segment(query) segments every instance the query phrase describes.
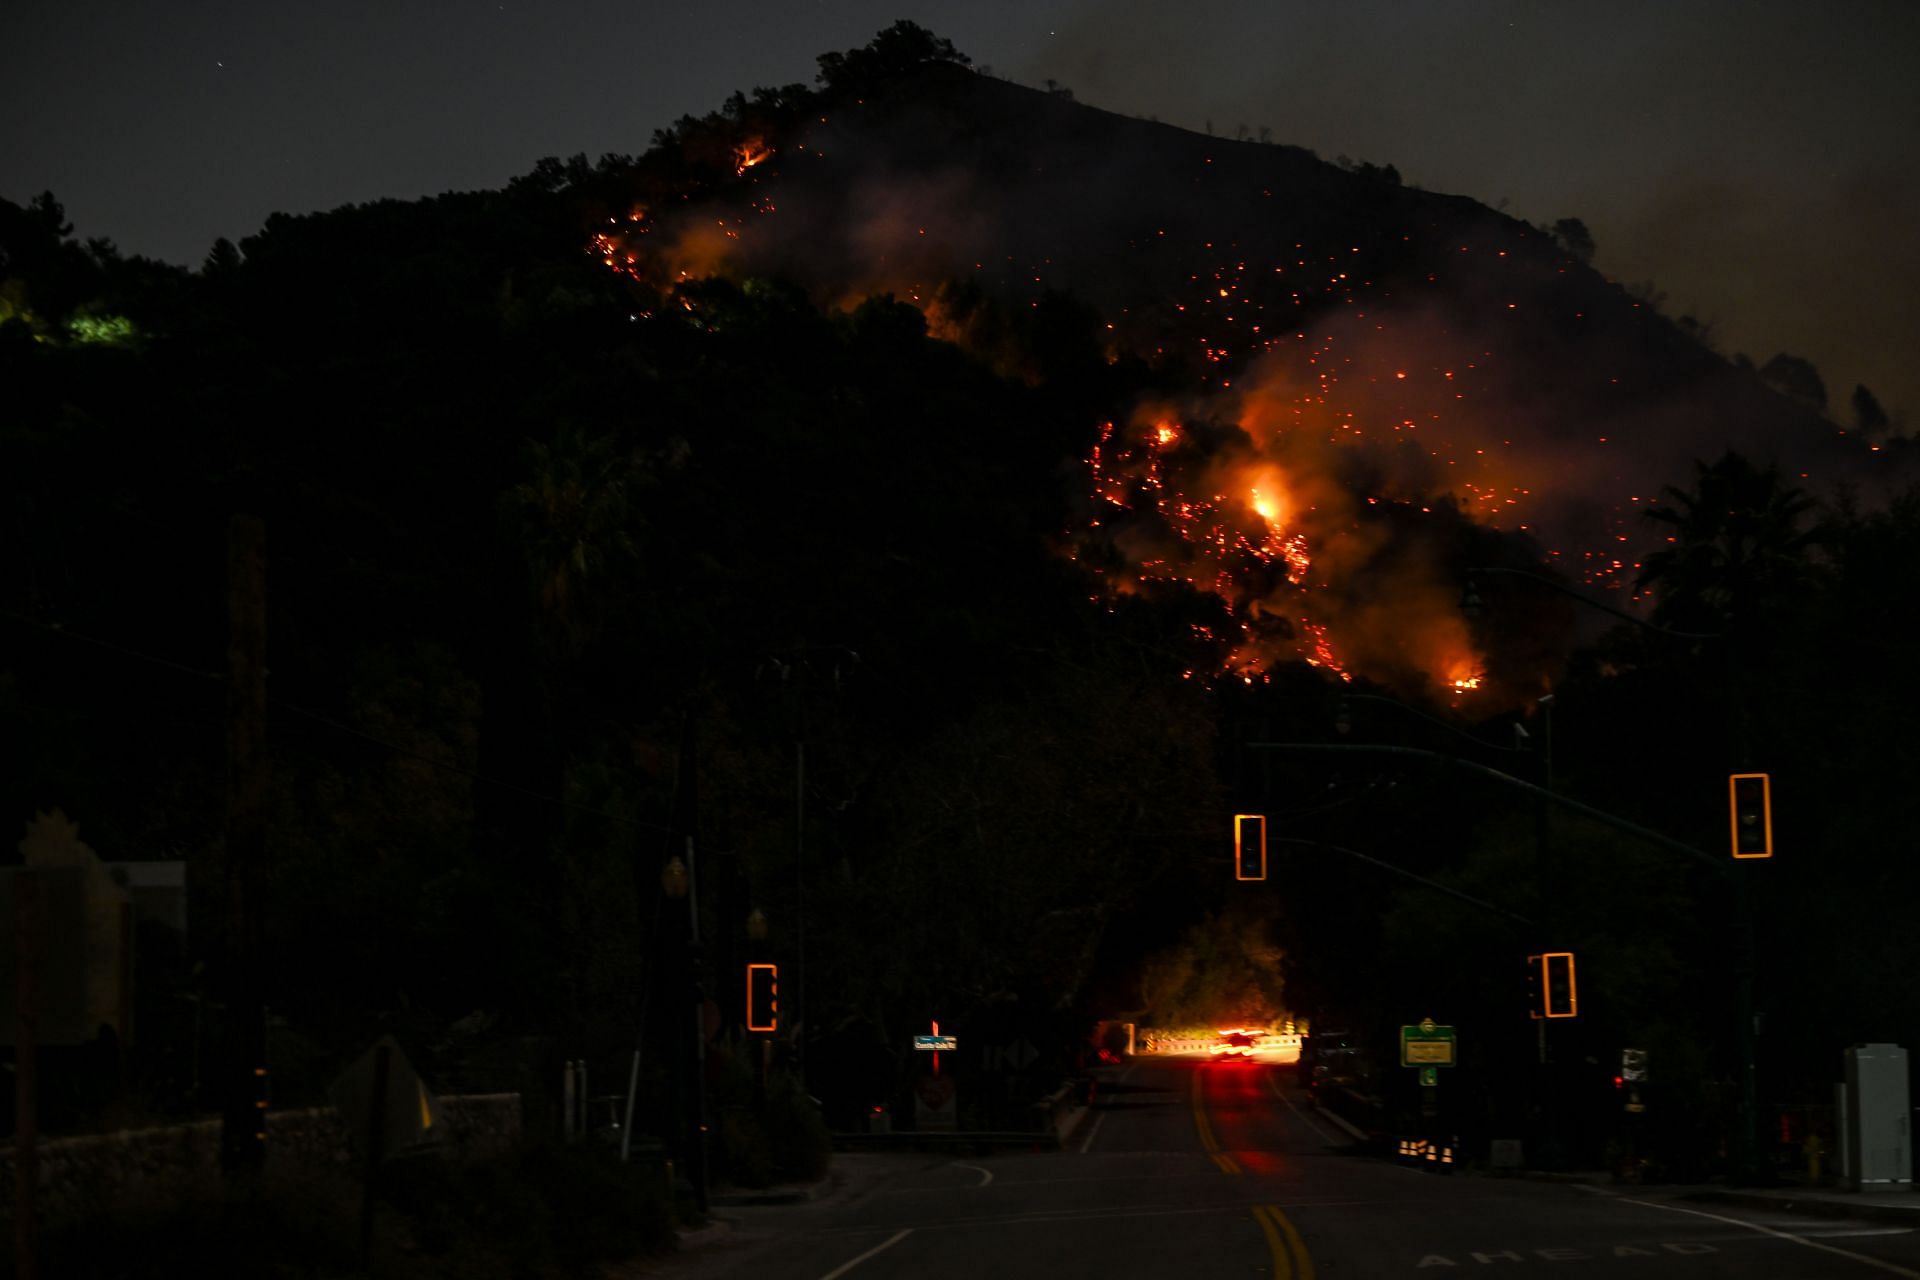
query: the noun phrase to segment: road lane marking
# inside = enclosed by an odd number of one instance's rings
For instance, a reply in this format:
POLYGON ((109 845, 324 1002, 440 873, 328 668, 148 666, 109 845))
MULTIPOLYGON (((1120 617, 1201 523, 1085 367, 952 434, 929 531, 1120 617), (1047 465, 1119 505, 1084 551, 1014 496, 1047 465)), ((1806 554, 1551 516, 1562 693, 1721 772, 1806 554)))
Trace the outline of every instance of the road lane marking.
POLYGON ((888 1249, 913 1233, 914 1228, 904 1228, 883 1242, 843 1264, 820 1278, 820 1280, 837 1280, 851 1271, 865 1261, 888 1249))
POLYGON ((1822 1239, 1880 1236, 1910 1234, 1914 1228, 1885 1227, 1868 1229, 1803 1231, 1808 1238, 1822 1239))
MULTIPOLYGON (((1087 1135, 1078 1149, 1081 1154, 1086 1154, 1091 1146, 1094 1138, 1106 1117, 1106 1112, 1102 1111, 1096 1115, 1087 1135)), ((1135 1059, 1115 1081, 1116 1085, 1124 1085, 1140 1063, 1135 1059)))
POLYGON ((1079 1147, 1080 1154, 1087 1154, 1106 1116, 1104 1111, 1096 1115, 1093 1122, 1079 1147))
POLYGON ((1269 1206, 1269 1213, 1283 1231, 1294 1254, 1296 1280, 1314 1280, 1315 1270, 1309 1253, 1296 1227, 1278 1206, 1269 1206))
POLYGON ((1622 1203, 1684 1213, 1732 1225, 1799 1244, 1805 1247, 1837 1255, 1864 1265, 1913 1280, 1920 1280, 1920 1272, 1867 1255, 1857 1253, 1798 1235, 1737 1218, 1669 1204, 1616 1197, 1611 1197, 1622 1203))
POLYGON ((1223 1152, 1214 1134, 1205 1110, 1201 1071, 1195 1069, 1191 1094, 1192 1106, 1195 1125, 1205 1151, 1223 1173, 1236 1174, 1241 1172, 1239 1164, 1229 1155, 1223 1152))
POLYGON ((1324 1130, 1289 1098, 1284 1094, 1273 1075, 1269 1074, 1266 1080, 1272 1092, 1310 1128, 1330 1145, 1336 1146, 1343 1145, 1324 1130))
POLYGON ((1286 1244, 1268 1206, 1253 1206, 1252 1214, 1266 1238, 1273 1261, 1272 1274, 1275 1280, 1291 1280, 1293 1273, 1286 1244))
POLYGON ((982 1180, 976 1184, 974 1189, 983 1188, 993 1182, 993 1174, 988 1170, 982 1167, 955 1162, 955 1167, 979 1173, 982 1180))
MULTIPOLYGON (((1095 1209, 1063 1209, 1024 1213, 1007 1213, 936 1219, 915 1224, 915 1229, 923 1233, 1023 1226, 1046 1226, 1066 1222, 1101 1221, 1170 1216, 1235 1215, 1252 1207, 1242 1202, 1193 1206, 1165 1203, 1095 1209)), ((1293 1208, 1332 1208, 1404 1205, 1404 1200, 1353 1200, 1349 1201, 1305 1201, 1289 1204, 1293 1208)), ((835 1240, 871 1234, 873 1226, 847 1226, 821 1229, 803 1233, 808 1239, 835 1240)))
MULTIPOLYGON (((1665 1256, 1653 1248, 1618 1243, 1607 1252, 1603 1246, 1533 1248, 1528 1252, 1541 1260, 1549 1262, 1631 1258, 1658 1258, 1665 1256)), ((1525 1263, 1532 1260, 1519 1250, 1503 1249, 1499 1250, 1471 1251, 1463 1255, 1479 1265, 1490 1265, 1502 1262, 1525 1263)), ((1658 1249, 1674 1255, 1695 1256, 1720 1253, 1719 1247, 1702 1241, 1658 1242, 1658 1249)), ((1457 1268, 1464 1265, 1448 1255, 1427 1253, 1415 1265, 1415 1269, 1442 1268, 1457 1268)))
POLYGON ((1314 1280, 1315 1271, 1309 1252, 1295 1227, 1278 1205, 1260 1205, 1253 1208, 1252 1212, 1266 1236, 1273 1259, 1275 1280, 1314 1280))

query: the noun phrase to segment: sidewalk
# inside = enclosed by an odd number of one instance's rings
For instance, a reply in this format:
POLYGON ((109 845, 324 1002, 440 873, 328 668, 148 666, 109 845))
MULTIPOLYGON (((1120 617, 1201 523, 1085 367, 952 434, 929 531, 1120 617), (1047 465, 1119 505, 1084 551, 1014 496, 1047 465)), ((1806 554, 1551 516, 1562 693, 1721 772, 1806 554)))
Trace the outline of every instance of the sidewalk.
POLYGON ((1532 1170, 1480 1171, 1475 1176, 1585 1185, 1615 1193, 1634 1192, 1697 1203, 1760 1208, 1805 1216, 1886 1222, 1920 1229, 1920 1194, 1914 1188, 1852 1192, 1833 1188, 1789 1186, 1729 1188, 1721 1185, 1641 1184, 1618 1182, 1603 1171, 1548 1172, 1532 1170))
POLYGON ((1920 1196, 1911 1187, 1901 1190, 1873 1190, 1854 1192, 1823 1188, 1786 1187, 1772 1188, 1714 1188, 1683 1189, 1682 1198, 1700 1202, 1768 1208, 1810 1216, 1878 1221, 1920 1228, 1920 1196))

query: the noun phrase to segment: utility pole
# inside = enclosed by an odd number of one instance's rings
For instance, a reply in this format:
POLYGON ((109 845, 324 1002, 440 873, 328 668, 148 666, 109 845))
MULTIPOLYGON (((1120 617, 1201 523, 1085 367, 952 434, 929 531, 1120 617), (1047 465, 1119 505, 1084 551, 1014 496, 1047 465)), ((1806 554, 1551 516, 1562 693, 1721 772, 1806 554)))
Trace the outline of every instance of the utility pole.
POLYGON ((225 843, 221 882, 225 928, 219 960, 219 985, 226 1007, 220 1079, 221 1167, 229 1179, 242 1180, 258 1175, 264 1166, 267 1077, 261 947, 260 890, 263 881, 268 773, 266 746, 266 599, 264 521, 256 515, 234 514, 228 529, 228 759, 225 843))
POLYGON ((37 1275, 36 1205, 38 1164, 36 1074, 39 1021, 39 988, 38 969, 45 919, 42 906, 40 872, 24 868, 14 877, 14 946, 16 950, 15 1107, 15 1130, 12 1142, 15 1186, 14 1239, 15 1274, 18 1280, 34 1280, 37 1275))
POLYGON ((796 932, 797 975, 794 985, 793 1022, 797 1029, 794 1039, 798 1083, 803 1097, 807 1095, 808 1058, 806 1041, 810 1028, 809 1011, 806 1004, 807 958, 807 905, 805 843, 805 804, 806 770, 805 740, 803 736, 796 739, 795 824, 796 903, 797 909, 796 932))

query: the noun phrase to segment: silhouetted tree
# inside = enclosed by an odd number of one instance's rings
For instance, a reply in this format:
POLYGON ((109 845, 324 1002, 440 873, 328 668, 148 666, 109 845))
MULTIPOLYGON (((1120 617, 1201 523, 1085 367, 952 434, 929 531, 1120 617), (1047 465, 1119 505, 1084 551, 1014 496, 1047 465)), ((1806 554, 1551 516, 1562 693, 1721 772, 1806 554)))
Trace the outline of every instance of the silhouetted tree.
POLYGON ((947 40, 911 21, 901 20, 880 32, 864 47, 843 52, 822 54, 817 60, 820 84, 837 91, 863 91, 880 85, 920 66, 932 63, 945 63, 968 67, 972 60, 947 40))
POLYGON ((1636 585, 1658 596, 1653 618, 1663 624, 1691 630, 1715 630, 1742 624, 1750 616, 1788 600, 1815 576, 1814 550, 1826 540, 1827 530, 1805 520, 1816 504, 1804 492, 1785 483, 1775 467, 1758 468, 1742 456, 1731 451, 1712 464, 1696 462, 1695 482, 1690 490, 1669 486, 1662 491, 1665 502, 1647 509, 1647 517, 1671 530, 1669 545, 1645 557, 1636 585))
POLYGON ((1890 424, 1889 417, 1873 393, 1863 384, 1856 384, 1850 399, 1855 429, 1867 436, 1876 436, 1885 432, 1890 424))
POLYGON ((1783 352, 1775 355, 1759 368, 1759 375, 1767 383, 1782 393, 1811 405, 1824 412, 1827 406, 1827 391, 1817 368, 1807 359, 1783 352))
POLYGON ((1557 220, 1549 229, 1549 233, 1556 244, 1569 254, 1584 263, 1590 263, 1596 251, 1595 240, 1582 220, 1570 217, 1557 220))

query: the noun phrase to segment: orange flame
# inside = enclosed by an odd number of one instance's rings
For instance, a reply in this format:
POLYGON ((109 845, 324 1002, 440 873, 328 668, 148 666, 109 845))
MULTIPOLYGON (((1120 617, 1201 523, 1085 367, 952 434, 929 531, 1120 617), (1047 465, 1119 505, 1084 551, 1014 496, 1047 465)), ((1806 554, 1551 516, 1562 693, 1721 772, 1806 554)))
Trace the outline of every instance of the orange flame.
POLYGON ((746 171, 770 159, 774 153, 772 147, 759 137, 752 137, 733 148, 736 162, 736 176, 744 175, 746 171))

